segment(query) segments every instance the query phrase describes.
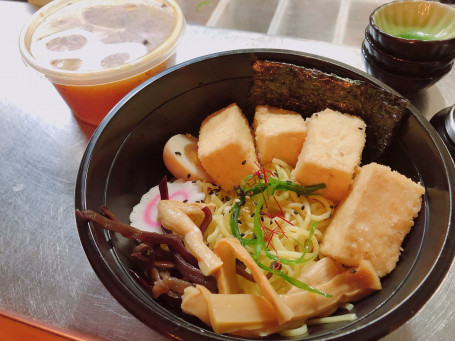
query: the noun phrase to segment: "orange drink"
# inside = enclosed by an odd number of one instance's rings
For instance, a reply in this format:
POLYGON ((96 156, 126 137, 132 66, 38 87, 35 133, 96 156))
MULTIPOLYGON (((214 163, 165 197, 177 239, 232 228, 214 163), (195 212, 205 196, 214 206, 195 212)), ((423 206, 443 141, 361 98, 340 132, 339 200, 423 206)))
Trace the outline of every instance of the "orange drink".
POLYGON ((49 79, 69 106, 75 116, 81 120, 90 124, 97 125, 119 100, 139 84, 174 64, 176 48, 184 30, 185 22, 180 8, 174 0, 55 0, 36 12, 22 30, 19 43, 22 57, 26 63, 49 79))

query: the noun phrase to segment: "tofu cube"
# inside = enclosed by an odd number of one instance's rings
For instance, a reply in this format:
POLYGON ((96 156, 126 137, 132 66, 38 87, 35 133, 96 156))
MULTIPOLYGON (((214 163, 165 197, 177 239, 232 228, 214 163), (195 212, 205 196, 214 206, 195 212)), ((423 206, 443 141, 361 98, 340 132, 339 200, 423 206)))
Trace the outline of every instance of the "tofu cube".
POLYGON ((356 177, 350 193, 344 202, 337 209, 334 216, 323 237, 320 252, 348 266, 358 266, 362 259, 369 260, 379 276, 385 276, 394 269, 401 253, 401 245, 406 235, 414 224, 413 220, 420 210, 424 189, 421 185, 402 175, 386 166, 373 163, 362 167, 356 177))
POLYGON ((227 107, 216 112, 207 117, 202 123, 200 128, 198 146, 198 156, 203 167, 210 177, 226 191, 231 191, 237 186, 246 175, 253 173, 258 169, 258 162, 255 149, 253 136, 247 120, 239 107, 235 104, 232 104, 227 107))
POLYGON ((307 130, 305 121, 301 115, 296 112, 268 106, 257 106, 253 123, 253 127, 255 132, 255 137, 257 153, 260 161, 262 165, 266 165, 272 162, 273 158, 280 159, 293 167, 295 166, 303 144, 305 140, 307 130))
POLYGON ((366 125, 360 118, 328 109, 321 112, 313 114, 307 121, 307 135, 300 154, 295 168, 292 172, 293 180, 303 185, 311 185, 319 183, 326 183, 326 188, 324 191, 324 196, 336 202, 340 202, 347 194, 352 183, 355 170, 359 165, 361 160, 361 156, 365 143, 365 133, 366 125))

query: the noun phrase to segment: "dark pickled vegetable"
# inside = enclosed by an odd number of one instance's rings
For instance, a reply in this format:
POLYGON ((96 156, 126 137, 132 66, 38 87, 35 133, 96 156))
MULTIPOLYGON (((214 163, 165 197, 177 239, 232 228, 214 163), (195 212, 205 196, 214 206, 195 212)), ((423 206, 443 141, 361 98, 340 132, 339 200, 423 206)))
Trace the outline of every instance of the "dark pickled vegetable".
POLYGON ((119 222, 113 213, 104 206, 100 208, 104 215, 98 213, 90 210, 83 211, 79 210, 75 211, 77 217, 84 220, 93 222, 105 229, 119 233, 128 239, 141 241, 142 243, 135 247, 131 255, 147 264, 146 274, 146 278, 142 277, 130 268, 130 272, 145 288, 153 293, 155 297, 165 293, 171 296, 181 294, 186 286, 196 284, 203 285, 213 292, 217 292, 216 278, 209 276, 204 276, 197 266, 197 262, 193 255, 187 250, 181 237, 175 234, 163 234, 152 232, 147 232, 139 230, 129 225, 119 222), (164 244, 169 247, 170 253, 158 247, 164 244), (177 271, 178 277, 172 276, 168 271, 172 269, 177 271), (159 288, 153 289, 155 285, 159 285, 159 288))

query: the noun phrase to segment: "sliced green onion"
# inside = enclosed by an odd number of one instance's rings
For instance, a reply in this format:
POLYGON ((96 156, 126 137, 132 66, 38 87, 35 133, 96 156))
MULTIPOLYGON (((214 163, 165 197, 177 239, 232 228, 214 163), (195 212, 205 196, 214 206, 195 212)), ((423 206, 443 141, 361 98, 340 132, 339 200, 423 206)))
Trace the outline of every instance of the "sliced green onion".
MULTIPOLYGON (((269 251, 265 243, 264 234, 260 221, 260 213, 265 201, 265 194, 266 190, 271 197, 276 190, 287 191, 292 191, 298 194, 305 196, 316 194, 315 192, 326 187, 325 184, 318 184, 310 186, 302 186, 298 184, 274 178, 269 178, 267 182, 261 182, 247 189, 241 187, 239 195, 240 200, 234 204, 230 220, 231 233, 237 238, 244 247, 248 245, 253 245, 253 252, 252 256, 258 266, 264 270, 277 275, 289 283, 301 289, 327 297, 331 297, 331 295, 323 292, 287 275, 283 272, 279 270, 274 270, 258 261, 261 252, 264 251, 267 257, 272 260, 283 264, 292 265, 300 264, 314 259, 315 255, 309 259, 305 259, 312 238, 315 232, 317 225, 316 221, 312 226, 301 256, 297 259, 293 260, 280 258, 269 251), (243 238, 239 230, 238 223, 241 208, 245 203, 245 196, 252 197, 259 194, 263 194, 258 200, 254 217, 254 238, 243 238)), ((252 178, 250 174, 242 182, 246 183, 252 178)), ((296 239, 295 241, 302 246, 296 239)))

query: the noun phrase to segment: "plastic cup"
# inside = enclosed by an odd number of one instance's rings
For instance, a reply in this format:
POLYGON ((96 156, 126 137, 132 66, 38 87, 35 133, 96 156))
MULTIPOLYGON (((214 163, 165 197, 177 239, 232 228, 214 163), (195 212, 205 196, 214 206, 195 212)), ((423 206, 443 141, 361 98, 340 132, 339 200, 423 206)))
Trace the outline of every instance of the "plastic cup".
POLYGON ((175 51, 184 31, 185 21, 181 9, 174 0, 54 0, 35 13, 21 31, 19 45, 22 58, 30 66, 48 79, 55 87, 78 119, 93 125, 98 125, 115 104, 137 85, 167 68, 175 63, 175 51))

